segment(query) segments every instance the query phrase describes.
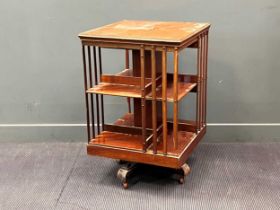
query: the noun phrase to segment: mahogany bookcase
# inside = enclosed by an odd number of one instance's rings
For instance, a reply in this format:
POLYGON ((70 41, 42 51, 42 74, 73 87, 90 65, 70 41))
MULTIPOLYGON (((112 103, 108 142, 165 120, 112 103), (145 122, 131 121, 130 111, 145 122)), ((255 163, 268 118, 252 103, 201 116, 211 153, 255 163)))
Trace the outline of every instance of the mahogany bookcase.
MULTIPOLYGON (((191 168, 185 163, 195 147, 206 133, 207 64, 208 50, 208 32, 210 27, 209 23, 177 22, 135 21, 124 20, 78 34, 82 43, 82 49, 84 73, 84 86, 86 106, 87 130, 88 137, 87 154, 116 159, 132 163, 143 163, 177 169, 182 171, 179 181, 183 182, 184 176, 188 174, 191 168), (103 73, 102 64, 102 48, 123 49, 125 53, 125 69, 115 75, 103 73), (106 124, 104 117, 104 95, 126 97, 128 104, 128 112, 111 124, 106 124), (179 74, 179 52, 186 48, 192 48, 197 49, 197 74, 179 74), (178 103, 191 92, 196 94, 196 120, 178 119, 178 103), (167 103, 173 103, 173 119, 167 119, 167 103), (168 54, 173 54, 173 68, 168 70, 167 59, 168 54)), ((122 182, 124 187, 128 187, 127 180, 128 175, 133 167, 122 168, 117 173, 122 182)))

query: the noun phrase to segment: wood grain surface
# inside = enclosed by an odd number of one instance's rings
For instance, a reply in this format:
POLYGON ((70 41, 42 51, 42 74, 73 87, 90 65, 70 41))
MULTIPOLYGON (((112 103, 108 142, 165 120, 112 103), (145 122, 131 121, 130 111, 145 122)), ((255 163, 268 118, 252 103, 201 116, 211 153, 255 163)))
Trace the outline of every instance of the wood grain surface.
POLYGON ((211 25, 208 23, 182 22, 171 22, 149 21, 123 20, 118 22, 117 22, 97 28, 87 31, 80 33, 79 36, 81 38, 101 38, 108 39, 131 40, 147 41, 168 42, 181 43, 196 34, 200 32, 211 25))

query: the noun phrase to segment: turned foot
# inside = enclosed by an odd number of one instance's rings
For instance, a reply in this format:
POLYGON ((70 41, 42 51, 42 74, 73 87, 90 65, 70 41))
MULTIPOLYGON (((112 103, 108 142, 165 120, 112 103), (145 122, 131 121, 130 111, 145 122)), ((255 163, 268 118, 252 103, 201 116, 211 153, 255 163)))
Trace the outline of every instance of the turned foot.
POLYGON ((133 163, 127 163, 126 165, 121 167, 117 172, 117 178, 120 179, 121 182, 124 189, 127 189, 129 185, 128 184, 128 177, 131 175, 135 168, 135 164, 133 163))

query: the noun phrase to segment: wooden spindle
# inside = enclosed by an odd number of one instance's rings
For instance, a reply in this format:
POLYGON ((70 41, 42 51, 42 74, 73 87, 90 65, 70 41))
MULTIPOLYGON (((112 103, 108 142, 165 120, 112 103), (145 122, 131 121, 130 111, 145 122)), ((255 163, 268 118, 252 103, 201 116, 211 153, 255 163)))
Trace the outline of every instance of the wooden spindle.
MULTIPOLYGON (((129 55, 129 51, 127 48, 125 51, 125 68, 128 69, 129 69, 130 64, 129 63, 129 58, 130 60, 129 55)), ((130 114, 131 112, 131 101, 130 97, 127 97, 128 111, 130 114)))
POLYGON ((204 112, 204 107, 203 109, 204 105, 204 50, 205 52, 204 45, 204 34, 202 34, 201 37, 201 108, 200 106, 201 112, 201 127, 203 128, 204 112))
POLYGON ((129 51, 127 48, 125 51, 125 68, 128 69, 129 69, 129 65, 130 67, 129 62, 129 51))
POLYGON ((206 127, 207 117, 207 81, 208 75, 207 77, 208 73, 208 30, 206 33, 205 45, 207 46, 205 46, 206 50, 205 65, 205 117, 204 122, 206 127))
POLYGON ((82 49, 83 64, 84 76, 84 88, 85 94, 86 110, 86 115, 87 125, 87 129, 88 143, 89 143, 91 139, 90 129, 90 125, 89 108, 88 95, 86 91, 87 91, 88 87, 87 82, 87 75, 86 60, 85 51, 85 47, 83 44, 82 49))
POLYGON ((204 49, 204 59, 203 57, 204 62, 202 63, 204 63, 203 74, 203 122, 202 122, 204 127, 205 125, 206 127, 206 119, 205 121, 206 117, 206 76, 207 78, 206 71, 207 64, 206 61, 206 55, 207 51, 206 42, 206 33, 204 33, 203 41, 204 49))
POLYGON ((177 149, 178 147, 178 50, 176 47, 174 50, 174 66, 173 83, 173 89, 174 105, 173 122, 173 138, 174 148, 177 149))
POLYGON ((162 53, 162 112, 163 130, 163 150, 164 154, 167 154, 167 132, 168 134, 167 125, 167 93, 166 95, 167 87, 167 56, 166 49, 164 46, 162 53))
POLYGON ((144 47, 142 44, 140 51, 140 55, 141 73, 141 112, 142 118, 141 116, 142 124, 142 132, 143 148, 144 153, 146 150, 146 101, 145 97, 146 93, 145 88, 145 56, 144 47))
POLYGON ((156 154, 157 152, 157 109, 156 92, 156 61, 155 48, 153 45, 151 52, 151 57, 152 75, 152 119, 153 137, 153 153, 156 154))
POLYGON ((204 81, 205 77, 204 79, 205 63, 205 51, 204 36, 204 32, 201 37, 201 45, 202 49, 201 58, 201 88, 202 89, 201 98, 201 127, 204 127, 204 104, 205 102, 204 103, 205 88, 204 81))
POLYGON ((201 89, 201 38, 199 35, 198 40, 197 58, 197 111, 197 133, 200 129, 201 121, 201 89))
MULTIPOLYGON (((95 85, 98 85, 98 76, 97 67, 96 52, 96 48, 97 47, 93 46, 93 52, 94 68, 94 72, 95 78, 94 76, 95 81, 95 85)), ((100 134, 100 123, 99 108, 99 97, 97 93, 96 96, 96 105, 97 117, 96 115, 97 121, 97 133, 100 134)))
MULTIPOLYGON (((88 54, 88 61, 89 77, 89 88, 92 88, 93 87, 92 76, 92 71, 91 54, 91 47, 89 46, 87 46, 88 54)), ((92 133, 94 139, 95 137, 95 133, 94 116, 94 107, 93 94, 90 94, 90 110, 91 114, 92 128, 92 133)))
MULTIPOLYGON (((102 58, 101 51, 101 47, 98 47, 98 51, 99 65, 99 77, 100 79, 103 73, 102 66, 102 58)), ((104 98, 102 94, 101 97, 101 118, 102 130, 104 130, 104 120, 105 122, 104 117, 104 98)))

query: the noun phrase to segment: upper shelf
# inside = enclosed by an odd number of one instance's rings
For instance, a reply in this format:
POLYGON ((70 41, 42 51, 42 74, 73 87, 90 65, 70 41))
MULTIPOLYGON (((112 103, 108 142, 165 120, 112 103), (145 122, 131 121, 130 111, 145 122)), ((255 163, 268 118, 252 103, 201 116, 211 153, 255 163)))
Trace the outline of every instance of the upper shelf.
POLYGON ((200 33, 205 29, 210 27, 209 23, 182 22, 171 22, 149 21, 139 21, 124 20, 117 22, 87 31, 80 33, 79 36, 82 39, 94 39, 113 40, 136 41, 161 42, 174 43, 179 44, 200 33))
MULTIPOLYGON (((87 91, 89 93, 103 94, 107 95, 120 96, 128 97, 139 98, 141 97, 141 93, 140 82, 141 78, 139 77, 133 77, 133 70, 131 69, 126 69, 115 75, 102 75, 101 78, 101 83, 100 83, 87 91)), ((151 80, 147 78, 146 80, 146 84, 148 84, 151 80)))
MULTIPOLYGON (((87 93, 103 94, 106 95, 119 96, 137 98, 141 98, 141 94, 140 77, 134 77, 130 76, 132 69, 127 69, 116 75, 102 75, 101 79, 101 83, 87 90, 87 93)), ((196 87, 197 83, 197 77, 194 75, 178 75, 178 100, 180 100, 196 87)), ((166 90, 167 97, 167 101, 172 102, 174 101, 173 90, 173 74, 167 74, 167 92, 166 90)), ((162 87, 163 86, 159 85, 156 90, 156 94, 157 100, 162 100, 162 87)), ((146 99, 152 99, 151 87, 146 95, 146 99)), ((151 85, 151 79, 147 77, 146 82, 146 86, 151 85)))
POLYGON ((113 83, 106 83, 102 82, 92 88, 88 89, 87 92, 88 93, 102 94, 106 95, 119 96, 137 98, 141 98, 141 90, 140 86, 133 85, 129 85, 113 83))
MULTIPOLYGON (((196 87, 197 83, 193 82, 190 82, 192 75, 178 75, 179 80, 178 85, 178 100, 180 100, 190 92, 196 87), (189 80, 189 82, 187 81, 185 80, 189 80)), ((173 88, 173 83, 172 79, 173 75, 172 74, 168 74, 168 77, 169 75, 171 79, 168 79, 166 93, 167 97, 167 101, 172 102, 174 101, 173 88)), ((157 100, 162 100, 162 86, 159 86, 156 91, 156 94, 157 100)), ((149 93, 147 97, 150 98, 152 97, 152 93, 149 93)))

